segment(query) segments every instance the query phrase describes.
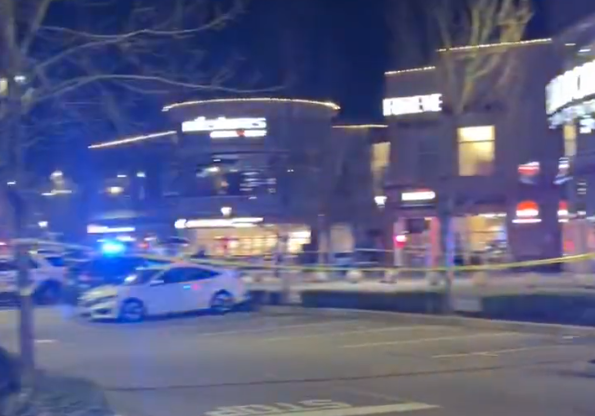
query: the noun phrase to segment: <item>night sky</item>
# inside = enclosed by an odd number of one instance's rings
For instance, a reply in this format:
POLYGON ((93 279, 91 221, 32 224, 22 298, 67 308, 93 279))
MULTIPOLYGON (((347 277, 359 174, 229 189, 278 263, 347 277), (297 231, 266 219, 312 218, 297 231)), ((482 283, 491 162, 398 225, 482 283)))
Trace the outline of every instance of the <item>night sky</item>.
MULTIPOLYGON (((243 74, 249 81, 247 85, 283 87, 270 95, 311 98, 335 101, 343 107, 341 117, 347 121, 382 121, 381 106, 383 91, 384 71, 427 64, 424 54, 405 53, 412 45, 399 45, 388 25, 406 25, 411 37, 419 47, 431 50, 436 40, 425 39, 425 43, 417 39, 427 32, 423 25, 429 24, 427 2, 414 0, 252 0, 246 14, 223 36, 228 44, 238 49, 238 54, 245 59, 243 74), (399 2, 409 13, 406 17, 391 12, 393 2, 399 2)), ((542 9, 544 2, 538 0, 536 14, 528 30, 527 38, 536 38, 548 35, 542 9)))

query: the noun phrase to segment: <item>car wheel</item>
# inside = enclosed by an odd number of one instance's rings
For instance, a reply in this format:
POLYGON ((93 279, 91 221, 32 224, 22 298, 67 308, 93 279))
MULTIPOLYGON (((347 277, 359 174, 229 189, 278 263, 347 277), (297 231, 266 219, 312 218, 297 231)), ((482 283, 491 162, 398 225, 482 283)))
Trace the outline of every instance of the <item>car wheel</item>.
POLYGON ((145 317, 145 308, 142 302, 137 300, 128 300, 121 305, 119 316, 120 320, 124 322, 138 322, 142 321, 145 317))
POLYGON ((34 300, 37 305, 52 305, 57 303, 60 301, 62 294, 62 288, 60 284, 51 282, 43 285, 34 293, 34 300))
POLYGON ((210 309, 212 313, 219 314, 225 314, 231 311, 235 305, 235 301, 232 295, 228 292, 224 291, 220 291, 215 294, 212 298, 210 304, 210 309))

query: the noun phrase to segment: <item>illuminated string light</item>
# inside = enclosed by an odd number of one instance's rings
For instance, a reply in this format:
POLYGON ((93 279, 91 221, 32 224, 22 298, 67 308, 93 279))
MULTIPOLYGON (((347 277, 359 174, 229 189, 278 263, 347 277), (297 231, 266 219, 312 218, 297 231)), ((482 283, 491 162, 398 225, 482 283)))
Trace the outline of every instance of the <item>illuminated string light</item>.
POLYGON ((387 128, 389 127, 387 125, 379 124, 364 124, 362 125, 335 125, 331 127, 334 129, 374 129, 376 128, 380 129, 387 128))
POLYGON ((437 68, 434 66, 427 66, 425 67, 421 67, 402 70, 388 71, 385 72, 385 75, 388 76, 403 74, 420 72, 431 71, 435 70, 437 68))
POLYGON ((332 102, 326 102, 310 100, 300 99, 269 98, 268 98, 233 98, 229 99, 218 99, 202 100, 190 101, 175 103, 163 107, 162 111, 166 112, 174 108, 196 105, 214 103, 231 103, 254 102, 286 103, 306 104, 323 106, 336 111, 340 110, 340 106, 332 102))
POLYGON ((113 141, 95 144, 88 147, 90 149, 97 149, 116 146, 138 142, 152 139, 166 136, 175 135, 177 131, 168 131, 146 135, 132 137, 113 141))
POLYGON ((526 40, 522 41, 512 42, 506 42, 487 44, 462 46, 458 47, 446 48, 438 49, 438 52, 463 51, 481 49, 491 48, 498 47, 514 47, 519 46, 530 45, 547 44, 553 41, 551 38, 546 38, 544 39, 526 40))

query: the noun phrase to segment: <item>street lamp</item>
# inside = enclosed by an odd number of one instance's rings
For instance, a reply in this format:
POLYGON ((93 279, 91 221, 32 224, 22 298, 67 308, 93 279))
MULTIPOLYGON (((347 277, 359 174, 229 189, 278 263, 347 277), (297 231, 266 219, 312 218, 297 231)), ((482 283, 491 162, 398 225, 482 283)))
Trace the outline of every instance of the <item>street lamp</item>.
POLYGON ((123 187, 117 186, 112 186, 107 188, 107 192, 111 195, 119 195, 123 193, 124 189, 123 187))
POLYGON ((224 217, 228 217, 230 216, 232 212, 232 208, 227 206, 223 206, 225 207, 221 207, 221 212, 224 217))
POLYGON ((48 221, 39 221, 38 224, 39 227, 43 229, 47 229, 49 225, 48 221))
POLYGON ((376 202, 377 207, 382 209, 383 208, 386 206, 387 197, 385 196, 375 196, 374 199, 375 204, 376 202))
POLYGON ((61 171, 54 171, 50 176, 51 179, 58 179, 63 177, 63 172, 61 171))
POLYGON ((146 176, 145 172, 139 171, 138 173, 137 171, 136 177, 139 178, 146 178, 146 176))

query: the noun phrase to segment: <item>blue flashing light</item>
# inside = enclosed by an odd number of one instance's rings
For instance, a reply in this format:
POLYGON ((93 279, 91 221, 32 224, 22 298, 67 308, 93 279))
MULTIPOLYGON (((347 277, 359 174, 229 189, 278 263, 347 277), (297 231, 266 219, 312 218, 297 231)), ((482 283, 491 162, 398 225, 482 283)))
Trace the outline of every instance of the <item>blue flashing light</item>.
POLYGON ((105 255, 109 256, 110 255, 117 255, 122 253, 126 251, 126 246, 122 242, 116 241, 106 241, 102 243, 101 248, 101 252, 105 255))

